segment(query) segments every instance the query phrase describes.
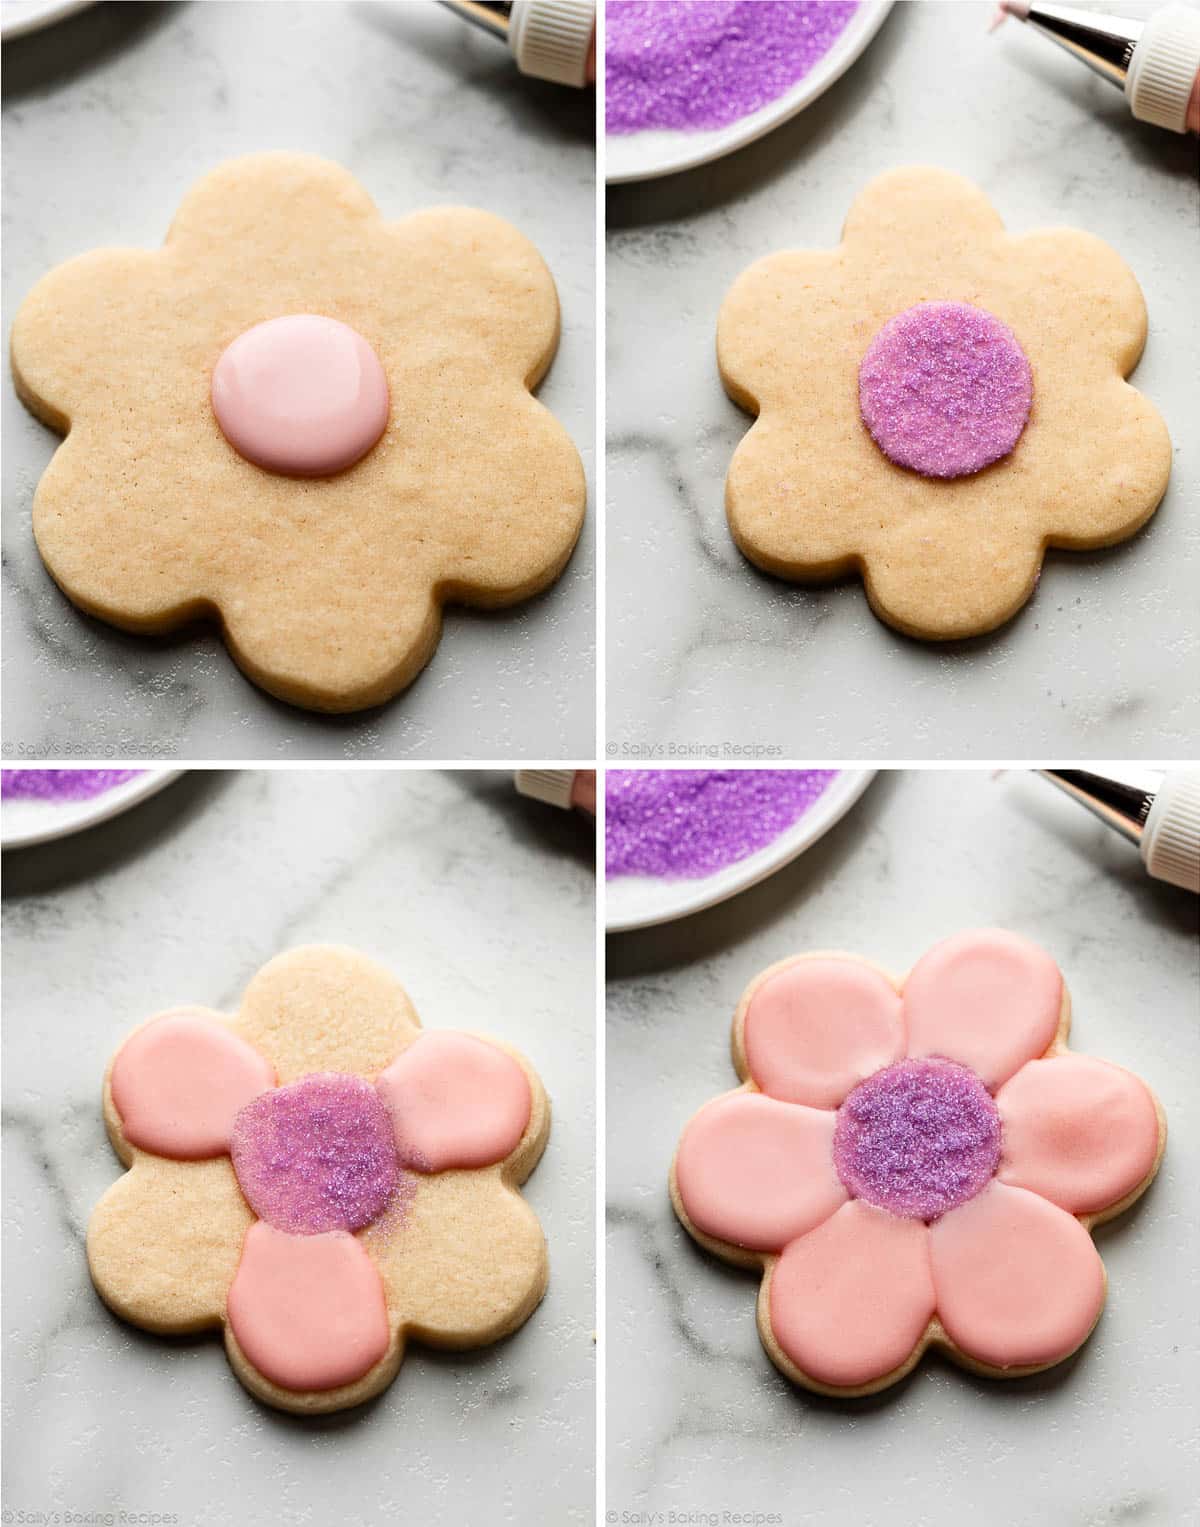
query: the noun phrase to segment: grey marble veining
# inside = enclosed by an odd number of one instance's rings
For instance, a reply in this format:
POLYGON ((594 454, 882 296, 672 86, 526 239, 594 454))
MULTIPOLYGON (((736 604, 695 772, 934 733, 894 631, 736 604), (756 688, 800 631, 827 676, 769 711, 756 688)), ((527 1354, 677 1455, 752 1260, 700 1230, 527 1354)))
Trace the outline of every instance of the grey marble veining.
MULTIPOLYGON (((783 758, 1020 758, 1060 751, 1076 756, 1192 756, 1200 733, 1200 709, 1192 676, 1200 644, 1200 463, 1194 419, 1200 414, 1196 143, 1133 122, 1116 90, 1014 21, 989 38, 989 4, 901 2, 865 54, 829 92, 792 122, 737 154, 687 174, 608 191, 607 322, 608 756, 619 759, 638 749, 756 744, 781 749, 783 758), (714 357, 716 315, 728 286, 757 257, 792 246, 833 247, 856 189, 887 168, 920 161, 941 164, 978 181, 1013 231, 1070 223, 1108 240, 1131 265, 1147 296, 1151 335, 1134 381, 1165 415, 1176 447, 1173 480, 1158 514, 1134 540, 1104 553, 1049 553, 1036 596, 1012 622, 992 636, 951 644, 923 644, 899 636, 871 615, 858 580, 813 589, 759 574, 735 549, 723 518, 724 478, 733 450, 752 423, 721 388, 714 357)), ((1150 6, 1133 3, 1110 8, 1143 15, 1150 6)))
POLYGON ((594 1485, 594 835, 590 821, 518 799, 506 774, 363 771, 191 773, 125 816, 65 841, 4 855, 4 1506, 8 1512, 173 1512, 176 1527, 409 1523, 591 1523, 594 1485), (92 1291, 82 1245, 90 1209, 121 1170, 104 1133, 99 1086, 109 1055, 132 1024, 179 1000, 231 1008, 257 967, 282 949, 313 940, 351 943, 397 972, 427 1026, 479 1028, 510 1040, 538 1065, 555 1110, 547 1152, 524 1189, 547 1234, 552 1272, 547 1297, 520 1332, 491 1348, 455 1355, 412 1347, 393 1386, 361 1411, 304 1421, 262 1407, 238 1385, 215 1338, 165 1339, 141 1333, 110 1315, 92 1291))
MULTIPOLYGON (((568 429, 591 473, 595 407, 594 97, 520 79, 502 48, 427 0, 346 4, 205 0, 189 4, 103 4, 4 48, 4 306, 7 325, 23 295, 47 269, 76 254, 105 244, 158 245, 187 187, 224 158, 279 147, 319 153, 345 164, 390 217, 443 201, 477 205, 510 219, 538 245, 558 283, 564 323, 559 353, 538 395, 568 429)), ((500 613, 447 609, 441 645, 411 689, 385 707, 352 717, 323 718, 277 702, 243 679, 211 629, 155 640, 129 636, 81 615, 58 592, 37 556, 29 525, 33 491, 57 439, 21 407, 6 376, 2 406, 4 454, 4 749, 7 757, 356 758, 589 757, 594 747, 594 604, 591 512, 580 544, 559 583, 538 598, 500 613)))
POLYGON ((1195 1174, 1200 1155, 1200 999, 1195 898, 1147 879, 1132 848, 1035 776, 976 771, 880 775, 844 821, 790 867, 735 900, 686 921, 608 939, 607 1100, 608 1520, 713 1521, 726 1511, 785 1527, 1064 1527, 1188 1527, 1195 1523, 1200 1447, 1197 1306, 1200 1295, 1200 1221, 1195 1174), (829 1401, 792 1388, 763 1354, 755 1323, 756 1279, 700 1251, 675 1220, 666 1190, 668 1166, 682 1125, 705 1101, 737 1084, 728 1052, 729 1025, 742 988, 768 963, 807 948, 848 948, 902 972, 937 938, 962 928, 1005 925, 1043 942, 1061 962, 1074 1000, 1073 1047, 1133 1068, 1157 1091, 1169 1119, 1169 1143, 1159 1177, 1136 1207, 1096 1235, 1109 1275, 1109 1298, 1097 1330, 1076 1358, 1045 1375, 1004 1383, 977 1378, 929 1357, 906 1382, 868 1401, 829 1401))

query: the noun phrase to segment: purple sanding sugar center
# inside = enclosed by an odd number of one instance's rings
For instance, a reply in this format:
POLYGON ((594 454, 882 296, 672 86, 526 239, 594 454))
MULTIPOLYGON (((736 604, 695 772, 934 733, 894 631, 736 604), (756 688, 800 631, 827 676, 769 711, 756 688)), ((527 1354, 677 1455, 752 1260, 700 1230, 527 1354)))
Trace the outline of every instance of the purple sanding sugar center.
POLYGON ((837 770, 755 770, 711 771, 609 770, 606 783, 606 876, 641 875, 668 878, 701 878, 764 847, 797 821, 828 786, 837 770))
POLYGON ((807 75, 840 36, 858 6, 854 0, 672 0, 609 0, 606 9, 606 129, 613 135, 657 128, 684 129, 714 128, 739 120, 774 100, 807 75))
POLYGON ((106 792, 145 772, 141 770, 18 769, 0 771, 0 793, 3 798, 36 799, 53 802, 86 800, 106 792))
POLYGON ((859 400, 863 420, 879 448, 891 461, 931 478, 953 478, 977 472, 1012 451, 1027 422, 1032 400, 1032 376, 1029 363, 1014 334, 989 312, 963 303, 923 302, 903 311, 882 327, 870 344, 859 369, 859 400))
POLYGON ((905 1060, 876 1072, 851 1092, 838 1112, 833 1149, 835 1168, 850 1194, 903 1217, 932 1220, 978 1194, 994 1174, 999 1160, 1001 1128, 997 1108, 978 1076, 967 1067, 942 1059, 905 1060))
POLYGON ((298 1234, 315 1234, 336 1229, 356 1230, 369 1224, 386 1209, 397 1182, 398 1164, 390 1118, 374 1087, 360 1077, 333 1073, 318 1073, 260 1095, 239 1111, 232 1132, 231 1155, 238 1181, 255 1214, 278 1229, 298 1234))

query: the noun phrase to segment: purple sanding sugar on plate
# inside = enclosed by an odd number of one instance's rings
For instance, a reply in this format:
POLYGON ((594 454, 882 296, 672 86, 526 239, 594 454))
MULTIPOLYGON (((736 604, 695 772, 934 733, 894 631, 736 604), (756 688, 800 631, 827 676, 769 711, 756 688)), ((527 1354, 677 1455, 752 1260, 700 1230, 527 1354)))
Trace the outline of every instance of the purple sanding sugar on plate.
POLYGON ((834 1137, 834 1162, 841 1180, 851 1194, 900 1216, 930 1221, 978 1194, 993 1176, 999 1160, 1001 1131, 998 1111, 982 1082, 971 1069, 943 1059, 904 1060, 875 1073, 852 1091, 839 1110, 834 1137))
POLYGON ((636 0, 610 0, 606 7, 606 129, 613 135, 657 128, 690 129, 716 128, 739 120, 779 97, 808 74, 839 37, 857 8, 855 0, 636 0))
POLYGON ((706 876, 765 847, 796 822, 827 787, 837 770, 747 770, 711 771, 609 770, 606 785, 606 876, 640 875, 664 878, 696 878, 706 876))
POLYGON ((336 1229, 356 1230, 369 1224, 387 1208, 398 1178, 398 1162, 390 1118, 374 1087, 360 1077, 336 1073, 316 1073, 289 1085, 262 1093, 238 1113, 232 1133, 231 1156, 239 1183, 254 1213, 279 1229, 297 1234, 315 1234, 336 1229))
POLYGON ((983 309, 955 302, 924 302, 907 309, 883 326, 872 341, 858 371, 861 417, 880 449, 895 463, 932 478, 952 478, 975 473, 1011 452, 1027 423, 1032 399, 1031 367, 1017 339, 1005 325, 983 309))
POLYGON ((139 770, 33 769, 0 771, 0 791, 2 798, 36 799, 53 802, 86 800, 106 792, 145 772, 139 770))

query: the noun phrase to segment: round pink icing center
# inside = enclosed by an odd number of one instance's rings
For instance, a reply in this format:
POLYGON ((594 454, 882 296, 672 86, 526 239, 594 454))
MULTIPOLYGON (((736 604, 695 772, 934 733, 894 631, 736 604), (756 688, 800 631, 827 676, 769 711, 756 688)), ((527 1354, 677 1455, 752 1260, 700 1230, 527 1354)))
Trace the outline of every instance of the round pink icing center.
POLYGON ((398 1165, 390 1117, 374 1088, 361 1077, 335 1073, 318 1073, 260 1095, 241 1109, 234 1122, 230 1152, 238 1181, 253 1211, 270 1225, 293 1234, 310 1235, 333 1230, 356 1230, 369 1224, 385 1210, 397 1183, 398 1165))
POLYGON ((387 426, 390 400, 386 376, 378 356, 361 334, 341 321, 305 313, 268 320, 245 331, 226 348, 213 371, 211 391, 213 409, 224 436, 239 454, 262 468, 285 475, 311 477, 335 474, 354 464, 374 446, 387 426))
POLYGON ((997 1107, 979 1077, 967 1067, 946 1059, 904 1060, 876 1072, 851 1091, 839 1110, 833 1140, 834 1165, 848 1193, 899 1216, 931 1221, 978 1194, 992 1178, 999 1163, 1001 1128, 997 1107))
POLYGON ((921 302, 890 319, 874 337, 859 367, 859 396, 862 419, 879 448, 893 462, 928 477, 944 479, 973 474, 1010 453, 1026 426, 1032 401, 1032 374, 1028 359, 1010 328, 984 309, 958 302, 921 302))

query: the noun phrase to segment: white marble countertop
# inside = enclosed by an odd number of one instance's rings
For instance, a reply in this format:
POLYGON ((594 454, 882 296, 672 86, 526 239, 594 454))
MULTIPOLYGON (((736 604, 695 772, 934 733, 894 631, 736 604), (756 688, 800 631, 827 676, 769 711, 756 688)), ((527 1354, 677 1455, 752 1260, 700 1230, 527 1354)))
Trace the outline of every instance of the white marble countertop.
MULTIPOLYGON (((99 5, 4 48, 4 310, 9 323, 22 296, 46 270, 70 256, 107 244, 157 246, 191 182, 229 156, 272 147, 325 154, 350 168, 389 217, 443 201, 477 205, 510 219, 538 245, 557 281, 563 313, 561 348, 539 395, 570 432, 591 474, 595 423, 593 94, 523 81, 503 48, 432 3, 233 3, 205 0, 189 4, 99 5)), ((424 674, 392 704, 357 716, 324 718, 278 703, 242 678, 211 629, 161 640, 132 637, 79 614, 56 589, 36 553, 29 525, 33 491, 57 438, 22 409, 7 378, 3 390, 4 494, 4 743, 6 757, 423 758, 591 757, 594 744, 593 516, 561 581, 536 600, 496 613, 448 609, 440 648, 424 674)))
MULTIPOLYGON (((1194 1170, 1200 1158, 1200 1041, 1195 898, 1147 879, 1133 848, 1034 775, 975 772, 881 773, 851 814, 790 867, 735 900, 680 923, 608 939, 607 1104, 608 1231, 608 1520, 630 1523, 635 1512, 759 1512, 782 1527, 955 1527, 968 1521, 980 1527, 1180 1527, 1197 1521, 1200 1226, 1194 1170), (699 1249, 677 1223, 667 1196, 667 1170, 681 1127, 699 1106, 737 1083, 729 1057, 729 1024, 742 989, 768 963, 807 948, 848 948, 902 972, 935 940, 960 928, 1008 925, 1044 943, 1063 967, 1074 1000, 1073 1047, 1133 1068, 1157 1091, 1169 1120, 1169 1144, 1159 1176, 1135 1209, 1097 1232, 1111 1285, 1102 1321, 1077 1358, 1044 1375, 1006 1383, 976 1378, 934 1357, 893 1390, 861 1402, 824 1400, 791 1387, 764 1356, 755 1325, 756 1276, 727 1267, 699 1249)), ((680 1522, 727 1519, 680 1514, 680 1522)))
POLYGON ((594 830, 589 820, 518 799, 507 774, 362 771, 191 773, 124 817, 67 840, 4 855, 4 1506, 8 1512, 157 1512, 176 1527, 229 1527, 230 1523, 370 1527, 383 1523, 591 1523, 594 1485, 594 830), (480 1028, 510 1040, 537 1064, 555 1109, 548 1150, 524 1189, 547 1234, 552 1274, 544 1303, 510 1340, 463 1355, 412 1348, 393 1386, 362 1410, 308 1421, 268 1410, 240 1388, 215 1338, 165 1339, 141 1333, 110 1315, 92 1291, 82 1245, 89 1210, 120 1171, 100 1117, 100 1081, 110 1053, 132 1025, 164 1006, 190 999, 229 1009, 257 968, 279 950, 313 940, 352 943, 397 972, 427 1026, 480 1028))
MULTIPOLYGON (((1116 90, 1014 21, 989 38, 989 3, 905 3, 901 0, 866 53, 826 95, 784 127, 737 154, 688 174, 608 191, 608 590, 608 748, 617 762, 639 749, 761 744, 793 759, 854 759, 1193 756, 1200 736, 1200 700, 1191 676, 1200 646, 1200 457, 1194 421, 1200 414, 1196 143, 1133 122, 1116 90), (714 362, 715 315, 737 274, 759 257, 784 247, 834 247, 854 192, 884 169, 916 161, 942 164, 979 182, 1013 231, 1066 222, 1107 239, 1129 262, 1147 295, 1151 335, 1134 381, 1164 414, 1177 448, 1173 480, 1158 514, 1134 540, 1104 553, 1050 553, 1036 596, 1008 626, 989 637, 944 646, 899 637, 871 615, 858 580, 808 589, 760 574, 736 552, 723 518, 724 479, 730 457, 752 420, 724 395, 714 362)), ((1107 8, 1143 15, 1152 6, 1130 3, 1107 8)))

